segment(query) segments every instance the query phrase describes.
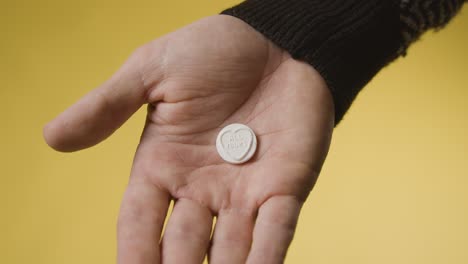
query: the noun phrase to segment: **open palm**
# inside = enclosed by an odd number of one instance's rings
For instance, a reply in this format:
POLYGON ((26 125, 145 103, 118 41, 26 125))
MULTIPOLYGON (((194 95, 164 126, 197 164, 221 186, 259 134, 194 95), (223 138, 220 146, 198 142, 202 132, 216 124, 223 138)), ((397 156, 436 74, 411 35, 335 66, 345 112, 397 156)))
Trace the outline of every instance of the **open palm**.
POLYGON ((159 263, 201 263, 207 253, 211 263, 282 263, 293 236, 300 209, 314 184, 327 153, 333 127, 333 108, 330 95, 321 77, 311 66, 295 60, 242 21, 228 16, 213 16, 197 22, 145 45, 137 50, 117 73, 101 87, 93 91, 46 126, 45 137, 50 146, 62 151, 73 151, 94 145, 112 133, 142 105, 148 102, 148 117, 136 154, 128 187, 122 204, 118 227, 118 260, 120 264, 159 263), (255 156, 242 166, 225 163, 218 154, 215 146, 216 136, 223 127, 233 123, 247 124, 257 134, 258 146, 255 156), (170 199, 176 200, 161 241, 162 229, 170 199), (212 235, 213 216, 218 218, 212 235))

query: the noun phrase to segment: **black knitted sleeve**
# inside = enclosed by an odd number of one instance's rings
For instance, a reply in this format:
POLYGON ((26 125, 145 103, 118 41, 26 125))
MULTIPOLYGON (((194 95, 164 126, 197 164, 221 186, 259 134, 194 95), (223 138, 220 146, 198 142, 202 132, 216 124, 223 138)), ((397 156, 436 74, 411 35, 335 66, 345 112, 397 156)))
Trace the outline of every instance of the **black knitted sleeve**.
POLYGON ((289 52, 293 58, 305 61, 313 66, 325 80, 333 96, 335 107, 335 124, 338 124, 359 92, 372 78, 380 69, 399 56, 405 54, 407 47, 429 28, 439 28, 446 24, 456 13, 467 0, 282 0, 248 0, 236 6, 224 11, 223 14, 234 16, 241 19, 263 34, 277 45, 289 52))

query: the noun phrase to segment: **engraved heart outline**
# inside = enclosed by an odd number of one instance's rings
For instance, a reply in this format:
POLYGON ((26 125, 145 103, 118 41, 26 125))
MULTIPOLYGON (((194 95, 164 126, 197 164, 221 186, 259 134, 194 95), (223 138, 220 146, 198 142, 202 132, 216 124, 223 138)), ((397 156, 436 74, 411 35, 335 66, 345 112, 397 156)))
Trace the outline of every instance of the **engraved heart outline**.
POLYGON ((253 139, 254 135, 253 134, 249 129, 241 127, 241 128, 234 129, 230 129, 223 132, 220 136, 220 142, 223 148, 224 152, 235 160, 238 161, 242 160, 250 151, 252 147, 253 139), (249 135, 248 143, 246 148, 240 153, 239 157, 230 152, 228 148, 224 145, 223 138, 227 133, 231 133, 235 135, 237 133, 242 130, 247 131, 249 135))

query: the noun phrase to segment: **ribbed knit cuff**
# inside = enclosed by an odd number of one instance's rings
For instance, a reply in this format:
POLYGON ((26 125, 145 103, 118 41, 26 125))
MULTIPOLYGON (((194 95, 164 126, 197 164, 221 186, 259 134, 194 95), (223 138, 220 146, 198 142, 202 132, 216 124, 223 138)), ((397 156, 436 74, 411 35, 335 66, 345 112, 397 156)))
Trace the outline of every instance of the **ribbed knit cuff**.
POLYGON ((276 44, 290 53, 293 58, 305 61, 312 65, 321 75, 325 80, 333 96, 335 107, 335 124, 338 124, 358 93, 382 67, 398 56, 398 52, 402 41, 399 16, 399 1, 389 0, 248 0, 234 7, 226 10, 222 13, 233 16, 243 20, 276 44))

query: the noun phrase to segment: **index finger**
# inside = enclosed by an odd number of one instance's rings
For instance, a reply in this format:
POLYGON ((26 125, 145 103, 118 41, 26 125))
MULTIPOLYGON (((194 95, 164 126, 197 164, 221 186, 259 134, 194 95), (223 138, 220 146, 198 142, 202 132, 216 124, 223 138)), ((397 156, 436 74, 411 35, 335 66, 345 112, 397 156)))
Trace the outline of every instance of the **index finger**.
POLYGON ((151 183, 141 182, 136 182, 131 180, 123 199, 118 222, 118 264, 156 264, 161 262, 159 243, 164 222, 169 204, 169 194, 151 183))

